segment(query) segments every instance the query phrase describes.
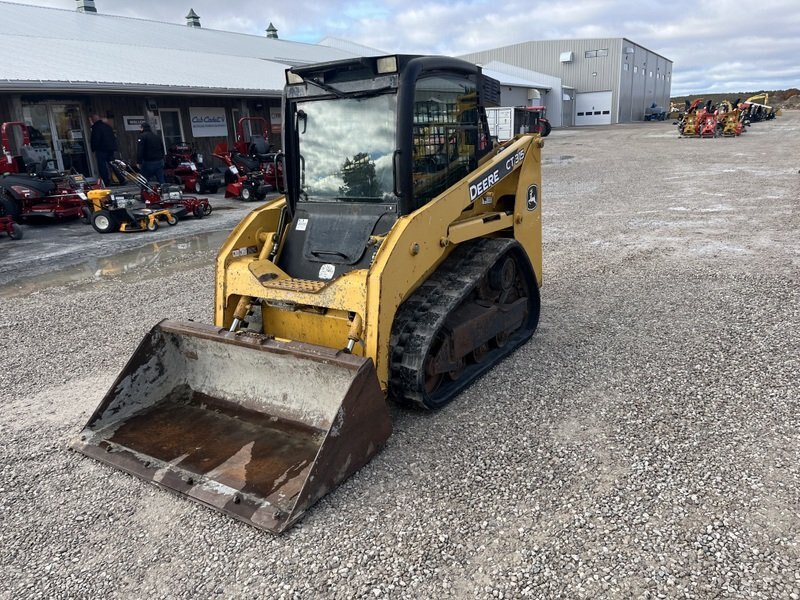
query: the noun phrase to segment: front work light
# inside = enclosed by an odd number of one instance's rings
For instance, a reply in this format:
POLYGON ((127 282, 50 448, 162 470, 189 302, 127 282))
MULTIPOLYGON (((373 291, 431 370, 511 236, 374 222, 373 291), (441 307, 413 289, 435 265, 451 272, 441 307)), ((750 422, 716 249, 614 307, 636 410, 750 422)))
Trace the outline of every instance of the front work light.
POLYGON ((304 83, 303 77, 297 74, 290 70, 286 70, 286 79, 287 85, 295 85, 304 83))
POLYGON ((384 74, 397 72, 398 69, 397 64, 397 56, 385 56, 377 59, 377 72, 380 74, 384 74))

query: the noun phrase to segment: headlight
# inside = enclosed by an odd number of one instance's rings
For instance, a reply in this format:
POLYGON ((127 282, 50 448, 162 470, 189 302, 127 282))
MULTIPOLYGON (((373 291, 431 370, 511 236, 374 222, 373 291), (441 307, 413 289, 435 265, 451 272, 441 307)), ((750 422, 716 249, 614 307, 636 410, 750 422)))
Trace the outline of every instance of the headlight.
POLYGON ((287 85, 296 85, 304 83, 304 79, 299 75, 290 70, 286 70, 286 77, 287 85))
POLYGON ((388 56, 384 57, 378 58, 377 63, 377 72, 380 74, 384 74, 397 72, 397 56, 388 56))

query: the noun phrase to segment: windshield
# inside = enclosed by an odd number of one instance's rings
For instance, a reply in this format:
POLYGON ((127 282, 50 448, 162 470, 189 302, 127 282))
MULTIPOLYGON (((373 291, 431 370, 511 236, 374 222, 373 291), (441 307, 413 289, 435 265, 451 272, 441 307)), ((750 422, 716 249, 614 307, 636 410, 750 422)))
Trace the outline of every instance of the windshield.
POLYGON ((359 98, 344 98, 299 102, 297 106, 299 143, 301 161, 301 189, 300 200, 395 202, 393 174, 393 155, 395 150, 396 94, 387 94, 378 96, 359 98))

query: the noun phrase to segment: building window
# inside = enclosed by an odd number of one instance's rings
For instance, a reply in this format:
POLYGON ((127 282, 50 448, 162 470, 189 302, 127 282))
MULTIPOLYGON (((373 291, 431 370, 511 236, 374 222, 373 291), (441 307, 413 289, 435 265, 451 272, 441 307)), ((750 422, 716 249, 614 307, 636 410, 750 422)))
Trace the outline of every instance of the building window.
POLYGON ((652 78, 653 76, 653 72, 651 71, 649 71, 649 77, 652 78))
POLYGON ((604 57, 608 56, 608 49, 601 49, 596 51, 597 53, 597 57, 604 57))
POLYGON ((180 113, 180 109, 168 109, 162 108, 158 111, 161 124, 161 131, 164 144, 166 149, 173 145, 185 141, 180 113))
POLYGON ((629 65, 627 62, 623 64, 623 69, 624 71, 628 71, 629 69, 629 65))
POLYGON ((638 68, 635 64, 633 68, 633 72, 634 74, 638 73, 638 68))
POLYGON ((585 58, 592 58, 597 56, 597 50, 592 50, 588 51, 585 51, 585 58))

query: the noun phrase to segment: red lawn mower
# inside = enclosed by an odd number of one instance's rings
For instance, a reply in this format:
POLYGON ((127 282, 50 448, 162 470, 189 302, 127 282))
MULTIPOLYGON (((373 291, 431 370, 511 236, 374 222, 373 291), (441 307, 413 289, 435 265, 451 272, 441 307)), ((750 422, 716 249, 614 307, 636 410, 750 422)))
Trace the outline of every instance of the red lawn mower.
POLYGON ((86 177, 74 171, 68 172, 55 170, 54 161, 31 147, 27 124, 20 122, 5 122, 0 127, 0 140, 2 144, 3 158, 0 162, 0 196, 9 201, 7 212, 17 222, 33 217, 63 218, 81 216, 86 196, 86 190, 102 188, 101 181, 96 178, 86 177), (15 153, 10 134, 13 129, 19 129, 18 140, 21 140, 21 147, 15 153))
POLYGON ((165 157, 165 166, 164 171, 166 180, 183 186, 184 191, 198 194, 209 193, 216 193, 223 184, 222 174, 213 169, 203 167, 203 155, 195 152, 190 144, 182 142, 170 147, 165 157))
POLYGON ((169 209, 174 215, 180 217, 190 213, 199 219, 211 214, 213 209, 207 198, 199 198, 195 196, 185 196, 182 191, 181 186, 169 184, 162 185, 147 181, 145 177, 136 171, 124 161, 117 159, 111 162, 112 167, 119 176, 123 177, 125 181, 139 185, 141 192, 141 198, 147 208, 156 209, 169 209))
POLYGON ((248 170, 247 166, 241 163, 237 164, 234 161, 234 155, 228 151, 227 144, 219 143, 214 150, 213 156, 221 161, 225 166, 223 173, 226 198, 240 198, 245 201, 261 201, 274 189, 265 182, 263 172, 258 170, 248 170))
POLYGON ((245 167, 247 171, 261 170, 264 174, 264 181, 277 191, 285 192, 282 158, 284 153, 276 151, 267 141, 269 137, 269 125, 266 119, 262 117, 244 117, 238 120, 236 131, 236 141, 230 153, 234 163, 241 167, 245 167))

